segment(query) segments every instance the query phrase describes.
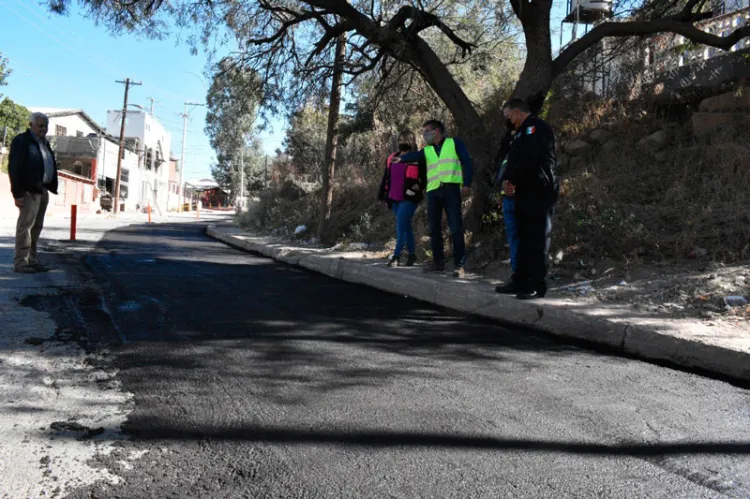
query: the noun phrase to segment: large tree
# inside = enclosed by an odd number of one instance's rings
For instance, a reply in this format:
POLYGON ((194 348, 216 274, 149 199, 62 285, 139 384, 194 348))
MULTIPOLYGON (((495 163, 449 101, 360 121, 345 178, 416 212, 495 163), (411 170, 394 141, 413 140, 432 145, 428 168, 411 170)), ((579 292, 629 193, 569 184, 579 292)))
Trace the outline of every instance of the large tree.
POLYGON ((324 165, 321 186, 321 194, 317 237, 321 240, 332 212, 333 188, 339 133, 339 120, 341 100, 342 71, 346 55, 346 45, 344 35, 340 35, 337 40, 334 59, 333 73, 331 77, 331 88, 329 102, 329 112, 328 116, 324 165))
MULTIPOLYGON (((116 30, 138 30, 150 34, 160 34, 167 25, 160 14, 174 17, 179 25, 197 27, 196 39, 209 43, 216 39, 218 27, 235 37, 238 49, 234 59, 237 64, 257 70, 265 89, 264 96, 272 111, 275 104, 289 104, 294 96, 301 98, 332 74, 335 41, 344 34, 347 38, 347 60, 343 71, 350 81, 375 69, 385 76, 405 65, 417 72, 452 113, 459 130, 475 158, 479 177, 488 170, 499 141, 487 130, 476 108, 448 67, 424 37, 428 33, 438 31, 455 45, 462 57, 470 54, 478 42, 464 37, 459 14, 482 8, 504 13, 504 1, 459 0, 439 2, 429 5, 422 1, 366 0, 148 0, 78 0, 99 20, 106 21, 116 30), (455 17, 444 15, 446 8, 454 8, 455 17)), ((555 56, 552 50, 550 18, 553 0, 507 0, 517 21, 522 27, 525 44, 525 64, 512 94, 528 99, 533 107, 540 108, 553 82, 576 58, 605 38, 643 36, 669 32, 679 34, 693 42, 727 50, 750 33, 750 26, 739 27, 723 37, 701 30, 695 24, 713 16, 710 0, 625 0, 613 19, 600 24, 555 56)), ((49 0, 54 11, 63 12, 75 0, 49 0)))
MULTIPOLYGON (((212 176, 224 189, 229 189, 235 194, 240 191, 241 170, 245 158, 252 159, 256 154, 248 155, 248 150, 259 149, 259 142, 253 138, 254 128, 260 96, 257 76, 251 71, 247 71, 237 66, 230 59, 223 59, 214 66, 212 83, 206 96, 207 108, 205 131, 217 157, 217 163, 212 166, 212 176)), ((246 173, 253 172, 254 161, 249 161, 245 168, 246 173)), ((245 191, 250 179, 253 175, 245 175, 245 191)))
POLYGON ((28 126, 30 111, 25 107, 16 103, 6 96, 0 103, 0 142, 2 139, 3 131, 7 128, 7 135, 12 138, 13 135, 22 132, 28 126))

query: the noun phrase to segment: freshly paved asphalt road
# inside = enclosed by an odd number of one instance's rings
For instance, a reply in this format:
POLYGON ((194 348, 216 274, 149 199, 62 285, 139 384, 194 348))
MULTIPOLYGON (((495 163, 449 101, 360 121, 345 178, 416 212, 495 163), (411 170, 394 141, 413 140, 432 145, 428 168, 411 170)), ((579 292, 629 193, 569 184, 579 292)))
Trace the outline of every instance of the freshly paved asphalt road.
POLYGON ((558 498, 569 497, 750 497, 750 392, 728 383, 591 350, 439 309, 416 301, 341 282, 237 251, 207 238, 199 225, 132 226, 111 232, 98 244, 103 253, 89 257, 89 265, 99 283, 109 283, 109 307, 117 325, 111 356, 125 390, 135 393, 135 408, 126 427, 132 439, 123 443, 120 451, 100 462, 125 477, 122 485, 77 490, 72 497, 183 498, 329 497, 333 498, 498 497, 558 498), (133 469, 122 468, 117 457, 148 449, 133 469))

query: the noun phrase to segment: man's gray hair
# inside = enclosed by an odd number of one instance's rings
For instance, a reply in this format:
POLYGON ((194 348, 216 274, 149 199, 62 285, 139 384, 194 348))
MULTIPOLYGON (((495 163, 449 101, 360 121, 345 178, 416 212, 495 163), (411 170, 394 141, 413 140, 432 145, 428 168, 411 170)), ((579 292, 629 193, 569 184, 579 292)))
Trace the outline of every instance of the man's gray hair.
POLYGON ((42 121, 47 123, 49 122, 49 118, 46 114, 39 112, 34 112, 30 114, 29 123, 32 124, 36 123, 38 121, 42 121))

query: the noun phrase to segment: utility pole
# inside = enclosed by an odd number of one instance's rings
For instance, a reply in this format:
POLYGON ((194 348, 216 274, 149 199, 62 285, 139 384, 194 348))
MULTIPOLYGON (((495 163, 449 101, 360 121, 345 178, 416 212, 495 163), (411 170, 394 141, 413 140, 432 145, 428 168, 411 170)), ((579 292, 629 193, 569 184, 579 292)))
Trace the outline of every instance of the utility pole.
POLYGON ((240 160, 241 166, 240 170, 241 175, 240 186, 240 201, 241 209, 245 209, 244 208, 245 193, 244 195, 245 186, 244 173, 245 175, 244 166, 244 158, 245 146, 243 145, 241 152, 241 156, 240 160))
POLYGON ((184 112, 182 113, 183 121, 183 128, 181 152, 179 184, 178 209, 178 213, 182 212, 183 202, 184 179, 183 175, 185 168, 185 152, 187 128, 188 112, 188 106, 204 106, 204 104, 184 102, 184 112))
POLYGON ((153 118, 154 114, 154 104, 159 101, 151 97, 148 97, 151 103, 150 106, 150 114, 153 118))
POLYGON ((143 83, 139 82, 133 82, 129 77, 124 81, 115 81, 118 83, 125 85, 125 89, 123 107, 121 119, 120 139, 118 156, 116 177, 115 186, 113 214, 118 214, 120 202, 119 200, 120 194, 120 183, 122 167, 122 160, 124 149, 125 135, 124 137, 128 102, 129 89, 131 85, 139 86, 143 83))

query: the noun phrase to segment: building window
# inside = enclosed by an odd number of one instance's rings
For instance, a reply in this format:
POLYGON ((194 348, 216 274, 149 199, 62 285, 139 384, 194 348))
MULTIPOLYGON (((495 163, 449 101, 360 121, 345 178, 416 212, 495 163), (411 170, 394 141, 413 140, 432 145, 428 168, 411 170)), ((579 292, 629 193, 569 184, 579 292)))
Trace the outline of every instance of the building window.
POLYGON ((84 136, 83 132, 79 131, 76 131, 76 137, 82 137, 84 136))
POLYGON ((55 128, 55 135, 58 136, 65 136, 67 135, 67 131, 66 127, 60 125, 56 125, 55 128))

